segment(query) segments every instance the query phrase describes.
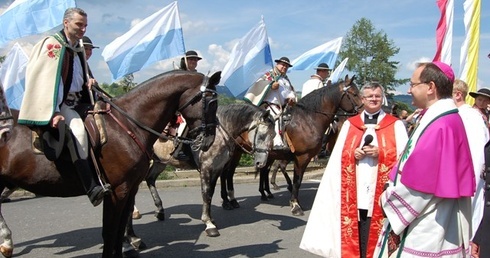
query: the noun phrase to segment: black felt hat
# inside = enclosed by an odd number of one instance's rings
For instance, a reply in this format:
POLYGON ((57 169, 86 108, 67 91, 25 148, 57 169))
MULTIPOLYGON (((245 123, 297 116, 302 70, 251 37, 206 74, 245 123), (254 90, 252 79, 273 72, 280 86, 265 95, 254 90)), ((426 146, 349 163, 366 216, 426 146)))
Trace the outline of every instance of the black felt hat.
POLYGON ((187 59, 188 58, 197 58, 199 60, 203 59, 202 58, 198 56, 197 52, 192 50, 188 50, 190 51, 187 51, 185 55, 187 59))
POLYGON ((276 63, 281 62, 282 62, 286 64, 290 67, 292 67, 291 63, 290 62, 289 58, 285 57, 280 57, 282 58, 274 60, 276 63))
POLYGON ((98 46, 94 46, 90 38, 86 36, 83 36, 82 41, 83 39, 83 45, 85 46, 89 46, 93 49, 94 48, 99 48, 98 46))
POLYGON ((484 96, 490 98, 490 89, 484 88, 481 89, 476 92, 470 92, 469 94, 471 97, 476 98, 478 96, 484 96))
POLYGON ((325 63, 321 63, 318 65, 319 66, 314 69, 319 70, 326 70, 331 71, 331 70, 327 64, 325 63))

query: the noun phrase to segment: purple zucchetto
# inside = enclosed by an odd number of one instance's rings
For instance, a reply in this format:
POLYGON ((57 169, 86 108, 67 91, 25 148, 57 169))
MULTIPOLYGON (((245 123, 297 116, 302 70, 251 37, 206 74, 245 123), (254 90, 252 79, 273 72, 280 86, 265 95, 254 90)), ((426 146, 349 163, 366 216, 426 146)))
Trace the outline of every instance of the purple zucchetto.
POLYGON ((433 61, 435 62, 431 62, 435 65, 446 75, 451 82, 452 83, 454 83, 455 76, 454 75, 453 69, 448 65, 445 63, 438 61, 433 61))

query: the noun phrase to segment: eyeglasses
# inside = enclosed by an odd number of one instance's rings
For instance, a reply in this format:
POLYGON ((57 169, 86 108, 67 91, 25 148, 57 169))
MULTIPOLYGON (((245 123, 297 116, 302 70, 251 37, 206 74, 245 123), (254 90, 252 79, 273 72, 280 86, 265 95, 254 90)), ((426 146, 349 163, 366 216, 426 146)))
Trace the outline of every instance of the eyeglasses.
POLYGON ((410 82, 409 86, 410 84, 410 88, 412 88, 421 84, 425 84, 428 82, 420 82, 416 83, 410 82))
POLYGON ((363 96, 363 98, 368 99, 380 99, 383 97, 380 95, 370 95, 368 96, 363 96))

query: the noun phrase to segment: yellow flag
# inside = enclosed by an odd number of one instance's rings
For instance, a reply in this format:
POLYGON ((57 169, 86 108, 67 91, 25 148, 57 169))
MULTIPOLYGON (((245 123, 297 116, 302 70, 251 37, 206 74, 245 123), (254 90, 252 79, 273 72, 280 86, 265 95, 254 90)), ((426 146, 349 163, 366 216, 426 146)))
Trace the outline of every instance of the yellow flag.
MULTIPOLYGON (((461 74, 460 75, 460 79, 466 82, 469 87, 469 92, 473 92, 477 91, 478 71, 478 61, 480 38, 480 26, 481 4, 481 0, 466 0, 464 3, 464 20, 466 36, 461 48, 460 65, 461 74)), ((475 99, 468 95, 466 98, 466 103, 473 105, 475 99)))

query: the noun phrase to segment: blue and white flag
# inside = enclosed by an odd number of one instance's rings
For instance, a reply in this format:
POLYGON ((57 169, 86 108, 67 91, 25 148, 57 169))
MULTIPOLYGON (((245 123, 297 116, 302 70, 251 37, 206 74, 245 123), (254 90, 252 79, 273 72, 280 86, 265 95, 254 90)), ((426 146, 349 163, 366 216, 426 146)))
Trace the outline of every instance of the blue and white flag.
POLYGON ((0 15, 0 46, 5 44, 13 40, 27 36, 43 33, 52 29, 62 24, 64 12, 68 7, 76 7, 75 0, 16 0, 0 15))
POLYGON ((342 73, 343 72, 348 61, 348 58, 345 58, 334 70, 331 74, 329 78, 327 79, 329 80, 333 83, 334 83, 338 82, 342 73))
POLYGON ((104 59, 108 65, 111 72, 113 81, 114 81, 128 74, 136 72, 156 62, 177 56, 184 55, 185 51, 183 33, 178 10, 177 2, 175 1, 137 24, 126 33, 116 39, 105 47, 102 53, 104 59))
POLYGON ((3 85, 7 103, 10 108, 19 110, 21 105, 25 89, 25 80, 26 68, 28 60, 28 56, 27 55, 19 44, 20 43, 16 43, 6 57, 0 68, 0 81, 3 85))
POLYGON ((222 71, 221 80, 222 84, 226 86, 232 93, 236 97, 247 89, 260 77, 267 71, 273 68, 273 63, 265 24, 263 18, 259 23, 242 38, 236 44, 231 52, 229 60, 222 71))
POLYGON ((294 66, 288 70, 308 70, 318 66, 322 62, 327 63, 329 67, 333 67, 337 58, 341 46, 342 40, 342 36, 333 40, 329 41, 306 52, 297 58, 293 60, 291 64, 294 66))

